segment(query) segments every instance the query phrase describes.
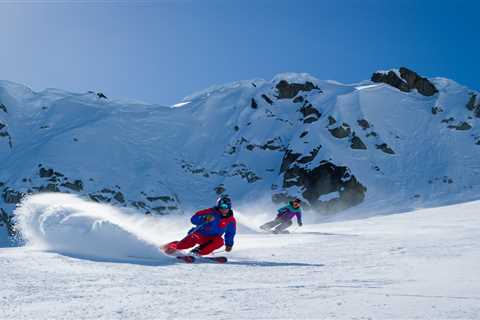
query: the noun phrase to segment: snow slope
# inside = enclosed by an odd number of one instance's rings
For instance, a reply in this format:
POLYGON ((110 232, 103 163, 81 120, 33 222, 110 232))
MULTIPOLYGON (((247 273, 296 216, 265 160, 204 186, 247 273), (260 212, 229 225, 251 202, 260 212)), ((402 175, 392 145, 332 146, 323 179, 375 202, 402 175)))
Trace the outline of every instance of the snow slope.
POLYGON ((0 295, 3 318, 28 319, 76 318, 87 319, 147 319, 158 318, 181 319, 289 319, 293 318, 374 319, 478 319, 480 312, 480 277, 478 271, 480 264, 480 201, 354 221, 307 225, 287 235, 274 235, 243 231, 237 235, 234 251, 228 254, 230 262, 225 265, 204 263, 188 265, 163 257, 108 261, 112 256, 106 252, 114 252, 116 258, 128 252, 128 246, 135 246, 135 251, 140 254, 151 252, 146 242, 160 241, 166 228, 172 232, 165 237, 172 239, 183 235, 182 228, 173 228, 170 219, 154 217, 148 224, 131 223, 123 227, 124 216, 116 209, 92 204, 71 196, 65 205, 45 205, 60 194, 31 197, 17 213, 24 218, 23 228, 39 231, 43 236, 31 232, 26 237, 31 246, 0 249, 0 295), (85 228, 85 234, 99 240, 121 231, 122 239, 105 244, 98 243, 98 247, 73 242, 82 240, 80 228, 85 228), (83 246, 88 247, 92 256, 80 258, 73 253, 83 246), (69 255, 63 255, 64 247, 56 247, 59 241, 68 246, 69 255), (67 239, 58 228, 71 233, 73 239, 67 239), (108 227, 91 228, 100 221, 108 227))

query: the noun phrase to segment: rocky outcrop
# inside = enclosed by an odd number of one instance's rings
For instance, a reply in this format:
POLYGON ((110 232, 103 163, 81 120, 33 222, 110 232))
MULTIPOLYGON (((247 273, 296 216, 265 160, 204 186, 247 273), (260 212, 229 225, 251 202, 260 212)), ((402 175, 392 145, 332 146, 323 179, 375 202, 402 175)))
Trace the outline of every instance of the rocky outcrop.
POLYGON ((372 75, 371 80, 372 81, 378 83, 380 83, 379 82, 388 84, 404 92, 409 92, 410 90, 406 82, 404 82, 394 71, 390 71, 386 73, 383 73, 377 72, 372 75))
POLYGON ((320 118, 322 114, 310 103, 306 100, 304 104, 299 110, 303 116, 303 122, 306 123, 311 123, 316 121, 320 118))
POLYGON ((285 80, 281 80, 278 84, 277 82, 276 88, 278 93, 277 98, 280 99, 290 99, 295 97, 301 91, 307 92, 315 89, 319 90, 319 88, 311 82, 309 81, 304 82, 306 83, 289 83, 289 82, 285 80))
POLYGON ((448 127, 449 129, 453 129, 461 131, 471 130, 472 126, 466 122, 461 122, 461 123, 454 125, 449 125, 448 127))
POLYGON ((229 168, 220 170, 208 170, 207 168, 203 168, 195 167, 194 164, 190 163, 186 161, 182 161, 182 165, 181 166, 185 171, 194 175, 200 175, 204 177, 204 178, 208 178, 212 176, 229 177, 239 176, 241 178, 245 180, 249 183, 253 183, 257 181, 263 179, 254 172, 254 171, 250 169, 244 164, 232 164, 229 168))
POLYGON ((367 149, 367 147, 363 142, 358 136, 354 135, 351 140, 351 146, 349 146, 353 149, 356 149, 363 150, 367 149))
POLYGON ((378 149, 384 152, 385 153, 390 154, 392 155, 396 153, 387 145, 389 144, 383 143, 380 144, 377 144, 376 147, 378 149))
POLYGON ((473 112, 474 115, 478 118, 480 118, 480 103, 476 103, 477 94, 471 94, 469 100, 466 105, 467 109, 473 112))
POLYGON ((388 84, 404 92, 409 92, 413 89, 415 89, 421 94, 425 96, 431 96, 438 92, 438 89, 426 78, 420 76, 415 72, 411 70, 404 67, 401 67, 399 70, 400 77, 396 72, 392 71, 385 73, 377 72, 372 75, 371 81, 375 82, 379 82, 388 84))
POLYGON ((270 99, 267 95, 263 94, 261 96, 267 103, 271 105, 273 104, 273 100, 270 99))
POLYGON ((346 123, 342 123, 341 125, 330 129, 328 129, 332 136, 336 137, 334 138, 342 139, 347 137, 350 136, 351 132, 352 132, 350 126, 346 123))
POLYGON ((7 214, 7 212, 2 208, 0 208, 0 227, 5 227, 9 236, 12 237, 15 235, 15 228, 13 218, 13 216, 7 214))
POLYGON ((257 109, 258 107, 258 105, 255 99, 253 97, 251 100, 251 108, 253 109, 257 109))
POLYGON ((362 202, 365 196, 366 188, 358 182, 347 167, 338 166, 328 161, 321 161, 318 166, 311 168, 298 160, 305 159, 300 154, 287 151, 283 159, 281 169, 283 173, 283 192, 275 194, 271 197, 274 202, 279 202, 287 200, 291 198, 288 194, 288 189, 292 187, 296 187, 302 190, 301 196, 306 200, 310 206, 319 212, 330 213, 336 212, 356 205, 362 202), (327 195, 333 193, 337 193, 338 197, 324 201, 320 200, 322 195, 327 195))
POLYGON ((3 124, 0 120, 0 139, 3 138, 7 139, 10 147, 11 148, 13 147, 11 135, 9 133, 7 129, 7 126, 4 122, 3 124))
POLYGON ((2 111, 6 113, 8 113, 7 107, 2 103, 0 103, 0 111, 2 111))

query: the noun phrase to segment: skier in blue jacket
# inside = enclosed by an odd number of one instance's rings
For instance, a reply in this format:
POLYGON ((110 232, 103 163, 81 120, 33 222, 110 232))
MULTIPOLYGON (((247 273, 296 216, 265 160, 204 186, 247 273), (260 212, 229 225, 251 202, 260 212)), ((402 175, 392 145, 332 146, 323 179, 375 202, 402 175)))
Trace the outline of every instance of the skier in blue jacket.
POLYGON ((164 246, 165 252, 169 254, 173 253, 177 250, 183 250, 199 245, 193 249, 192 253, 199 255, 207 255, 224 245, 227 252, 231 251, 233 247, 236 230, 236 220, 234 217, 230 197, 223 196, 218 199, 215 207, 197 211, 191 218, 191 223, 196 226, 189 230, 188 235, 181 240, 171 242, 164 246))
POLYGON ((275 219, 260 226, 260 228, 266 231, 271 231, 274 233, 289 232, 285 230, 292 225, 292 221, 293 217, 297 218, 298 227, 303 225, 302 221, 301 200, 296 198, 290 202, 285 206, 277 210, 278 213, 275 219))

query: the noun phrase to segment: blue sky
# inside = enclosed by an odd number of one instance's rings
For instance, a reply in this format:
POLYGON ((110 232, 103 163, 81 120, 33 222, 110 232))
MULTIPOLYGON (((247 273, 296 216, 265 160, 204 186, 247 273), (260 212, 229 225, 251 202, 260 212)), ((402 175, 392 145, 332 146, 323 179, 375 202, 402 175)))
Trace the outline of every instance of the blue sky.
POLYGON ((275 74, 285 72, 307 72, 320 79, 333 79, 347 83, 368 79, 374 70, 407 66, 426 76, 442 76, 451 78, 474 89, 480 89, 480 23, 478 17, 480 10, 480 1, 380 0, 295 1, 269 0, 160 0, 156 1, 16 1, 0 3, 0 78, 26 84, 38 91, 48 87, 54 87, 79 92, 90 90, 102 91, 108 96, 136 99, 158 104, 171 105, 187 95, 215 84, 221 84, 237 80, 258 78, 271 79, 275 74))

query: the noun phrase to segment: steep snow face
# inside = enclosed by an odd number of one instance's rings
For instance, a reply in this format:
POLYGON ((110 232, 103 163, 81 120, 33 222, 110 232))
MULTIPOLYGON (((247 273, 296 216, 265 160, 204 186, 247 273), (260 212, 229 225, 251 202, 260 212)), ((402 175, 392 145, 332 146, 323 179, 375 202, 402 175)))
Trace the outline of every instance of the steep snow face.
POLYGON ((254 80, 213 87, 190 96, 172 108, 132 102, 111 101, 104 94, 92 92, 77 94, 51 89, 37 93, 23 86, 4 81, 0 83, 0 186, 1 195, 0 206, 7 217, 25 194, 43 191, 78 193, 95 201, 136 208, 144 213, 161 214, 180 212, 211 205, 217 194, 230 194, 237 204, 261 200, 270 204, 298 196, 317 212, 355 211, 357 215, 401 210, 477 198, 480 190, 480 131, 479 127, 480 105, 478 94, 448 79, 434 78, 428 80, 438 92, 431 96, 421 95, 415 88, 406 93, 388 84, 366 81, 351 85, 319 80, 307 74, 280 74, 270 81, 254 80))

